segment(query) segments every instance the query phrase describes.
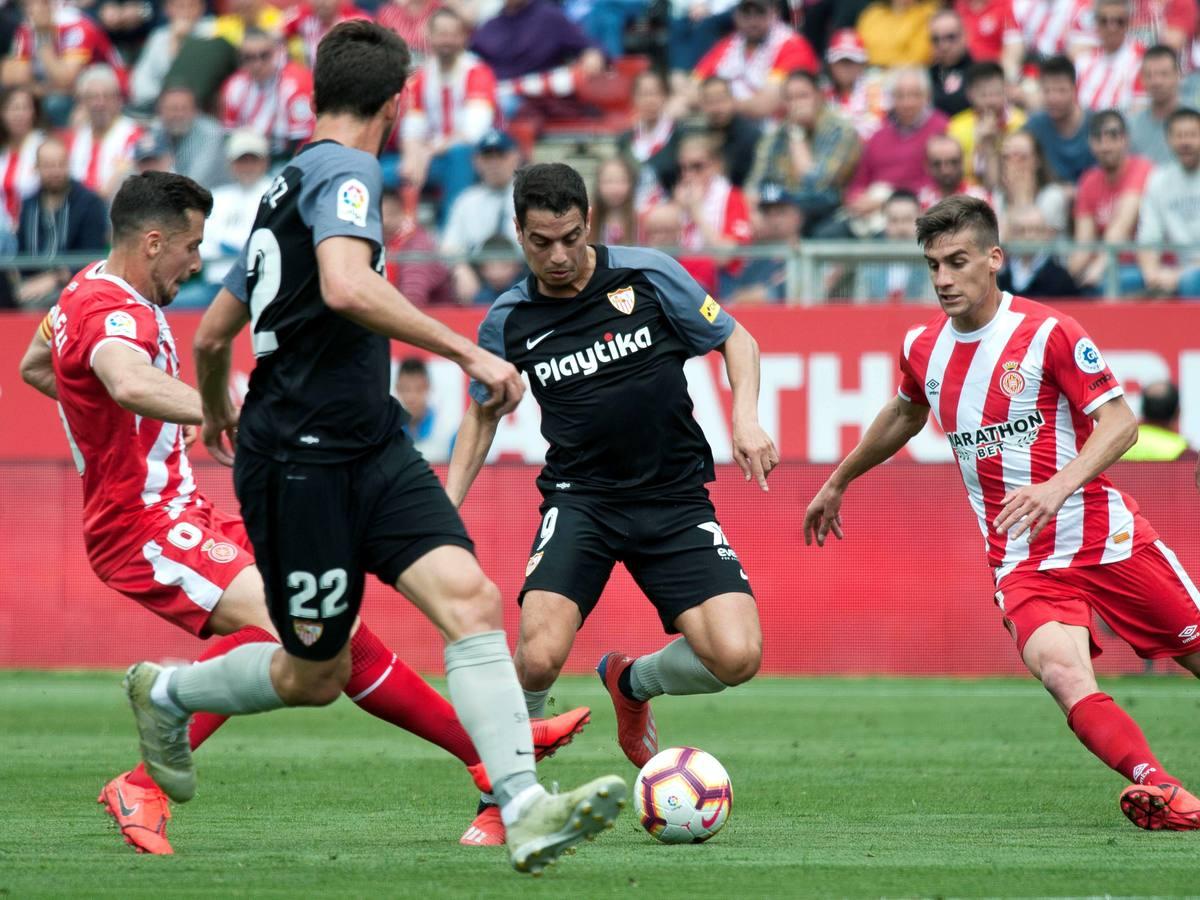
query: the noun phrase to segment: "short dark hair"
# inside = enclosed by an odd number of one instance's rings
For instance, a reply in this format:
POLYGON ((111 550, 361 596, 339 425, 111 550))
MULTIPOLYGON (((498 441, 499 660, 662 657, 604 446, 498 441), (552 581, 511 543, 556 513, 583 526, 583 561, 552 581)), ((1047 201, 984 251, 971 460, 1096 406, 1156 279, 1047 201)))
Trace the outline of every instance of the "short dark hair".
MULTIPOLYGON (((0 90, 0 114, 4 111, 15 96, 23 94, 29 97, 33 107, 33 128, 37 129, 43 126, 43 116, 41 100, 31 87, 24 85, 13 85, 0 90)), ((0 116, 0 144, 7 143, 10 136, 0 116)))
POLYGON ((1152 423, 1161 423, 1166 424, 1172 422, 1179 411, 1179 392, 1175 385, 1169 381, 1165 381, 1145 386, 1142 397, 1142 416, 1145 421, 1152 423))
POLYGON ((719 75, 714 75, 706 76, 701 82, 701 90, 710 86, 710 85, 717 84, 721 86, 732 95, 732 87, 729 80, 719 75))
POLYGON ((1061 55, 1055 55, 1044 60, 1039 67, 1039 77, 1043 79, 1050 77, 1066 77, 1074 84, 1076 80, 1076 70, 1074 64, 1068 57, 1061 55))
POLYGON ((314 107, 317 115, 343 113, 366 119, 374 117, 386 103, 403 90, 409 74, 411 57, 407 44, 396 32, 366 20, 353 20, 337 24, 319 43, 314 70, 314 107))
POLYGON ((1171 112, 1166 119, 1165 124, 1165 130, 1169 133, 1175 122, 1185 120, 1194 120, 1200 122, 1200 112, 1190 107, 1180 107, 1171 112))
POLYGON ((114 197, 110 213, 114 244, 146 230, 148 226, 155 225, 182 230, 187 227, 187 212, 194 210, 206 217, 211 213, 213 201, 211 193, 188 177, 168 172, 151 171, 126 178, 114 197))
POLYGON ((968 229, 973 230, 976 246, 986 250, 999 244, 999 229, 996 215, 989 203, 974 197, 959 194, 948 197, 938 202, 917 219, 917 243, 927 249, 936 238, 968 229))
POLYGON ((440 6, 431 13, 426 24, 427 30, 431 30, 434 23, 438 18, 448 18, 453 20, 461 27, 466 28, 466 23, 461 14, 450 8, 445 6, 440 6))
POLYGON ((1124 135, 1127 131, 1127 126, 1124 116, 1117 109, 1104 109, 1093 114, 1088 125, 1088 133, 1090 138, 1099 138, 1105 126, 1111 123, 1115 123, 1124 135))
POLYGON ((1162 44, 1156 44, 1145 51, 1142 62, 1144 63, 1155 58, 1161 58, 1170 60, 1174 65, 1176 71, 1180 71, 1180 64, 1177 51, 1169 46, 1162 44))
POLYGON ((901 202, 908 201, 920 206, 920 202, 917 194, 910 190, 902 188, 898 188, 891 193, 883 204, 885 207, 895 202, 901 202))
POLYGON ((586 223, 588 207, 587 189, 578 171, 563 163, 546 163, 527 166, 517 171, 514 186, 514 206, 519 226, 524 228, 527 212, 531 209, 546 210, 556 215, 564 215, 573 207, 578 209, 586 223))
POLYGON ((1005 73, 1000 64, 993 61, 972 62, 965 72, 965 85, 969 89, 982 82, 996 79, 1005 80, 1005 73))
POLYGON ((652 68, 647 68, 633 77, 631 84, 631 94, 639 88, 640 84, 644 81, 652 79, 658 83, 660 87, 667 96, 671 96, 671 87, 668 80, 664 77, 662 73, 652 68))
POLYGON ((427 364, 423 359, 416 357, 407 357, 401 361, 398 371, 398 376, 407 375, 418 375, 428 379, 429 376, 427 364))
POLYGON ((816 75, 804 69, 796 69, 787 74, 786 82, 797 81, 805 81, 815 90, 820 90, 820 84, 816 75))

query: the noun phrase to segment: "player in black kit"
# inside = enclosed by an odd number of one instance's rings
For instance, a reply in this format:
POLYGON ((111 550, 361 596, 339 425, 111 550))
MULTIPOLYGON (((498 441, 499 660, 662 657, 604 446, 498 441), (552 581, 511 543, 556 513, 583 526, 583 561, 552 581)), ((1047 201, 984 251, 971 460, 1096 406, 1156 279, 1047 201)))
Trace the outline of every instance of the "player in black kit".
MULTIPOLYGON (((202 323, 198 343, 208 343, 199 375, 205 407, 204 440, 218 458, 229 456, 222 435, 236 436, 235 486, 265 586, 270 615, 284 645, 246 644, 223 657, 180 669, 145 708, 147 717, 169 712, 249 713, 290 705, 324 705, 339 696, 352 668, 349 647, 368 571, 406 595, 443 634, 450 695, 459 719, 476 747, 500 801, 512 861, 517 870, 537 873, 572 845, 610 825, 623 802, 625 783, 616 776, 603 777, 567 794, 548 794, 537 782, 528 716, 503 633, 499 592, 480 570, 461 520, 435 475, 402 430, 404 412, 389 392, 389 337, 419 346, 457 362, 477 383, 488 414, 502 414, 517 405, 524 388, 514 367, 416 310, 383 276, 380 150, 395 126, 410 57, 400 37, 370 22, 356 21, 337 25, 319 45, 314 75, 317 122, 312 141, 291 160, 262 198, 249 242, 202 323), (240 419, 228 399, 228 347, 249 322, 257 361, 240 419)), ((189 768, 185 731, 164 717, 141 730, 160 756, 189 768)))
MULTIPOLYGON (((658 740, 648 702, 655 695, 717 692, 752 678, 761 662, 761 631, 748 577, 722 530, 704 484, 715 479, 712 453, 694 417, 683 370, 685 360, 718 349, 724 356, 733 396, 733 452, 746 477, 767 490, 766 477, 779 460, 774 444, 757 422, 759 362, 756 342, 670 257, 656 250, 588 245, 589 209, 583 179, 566 164, 533 165, 519 172, 515 184, 516 229, 532 275, 498 298, 480 326, 479 343, 526 373, 542 412, 542 432, 550 447, 537 484, 544 499, 520 597, 522 613, 515 661, 531 715, 539 714, 579 629, 598 600, 615 563, 621 560, 656 608, 666 633, 684 635, 659 651, 633 660, 617 652, 607 653, 596 668, 615 703, 620 747, 635 765, 644 765, 657 750, 658 740)), ((501 413, 487 404, 487 386, 472 382, 470 406, 457 437, 446 485, 452 500, 460 506, 492 443, 501 413)))

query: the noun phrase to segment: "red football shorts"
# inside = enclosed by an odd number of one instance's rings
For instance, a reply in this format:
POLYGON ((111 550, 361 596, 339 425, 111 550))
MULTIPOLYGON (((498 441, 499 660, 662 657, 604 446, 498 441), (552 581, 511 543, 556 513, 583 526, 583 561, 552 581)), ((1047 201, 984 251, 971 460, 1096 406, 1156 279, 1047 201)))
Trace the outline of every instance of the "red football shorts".
POLYGON ((225 514, 208 505, 189 508, 174 520, 164 516, 161 530, 151 535, 104 583, 141 604, 153 613, 198 636, 208 637, 207 622, 220 597, 240 572, 254 563, 252 549, 240 517, 225 514))
POLYGON ((1004 614, 1004 623, 1015 638, 1020 653, 1031 635, 1042 625, 1051 622, 1088 627, 1093 658, 1102 652, 1093 621, 1093 611, 1142 658, 1177 657, 1200 650, 1200 593, 1172 551, 1160 540, 1137 551, 1128 558, 1111 564, 1037 571, 1018 571, 1000 580, 995 599, 1004 614))

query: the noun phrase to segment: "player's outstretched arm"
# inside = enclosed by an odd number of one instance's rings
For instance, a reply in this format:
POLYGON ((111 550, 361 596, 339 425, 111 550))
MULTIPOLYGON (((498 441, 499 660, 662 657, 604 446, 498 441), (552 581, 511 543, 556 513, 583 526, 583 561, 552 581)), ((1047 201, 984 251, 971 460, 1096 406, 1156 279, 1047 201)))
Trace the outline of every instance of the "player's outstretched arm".
POLYGON ((742 324, 737 324, 720 349, 723 354, 732 393, 733 455, 748 481, 753 477, 763 491, 769 490, 766 478, 779 461, 779 454, 771 438, 759 424, 757 407, 760 377, 760 361, 758 344, 742 324))
POLYGON ((330 309, 375 332, 429 350, 458 364, 468 375, 486 386, 500 416, 511 412, 521 400, 525 387, 515 367, 418 310, 371 266, 372 245, 358 238, 339 236, 324 239, 316 248, 322 297, 330 309))
POLYGON ((204 314, 194 339, 194 353, 203 414, 202 440, 215 460, 225 465, 232 465, 238 417, 238 411, 230 394, 229 379, 233 341, 250 320, 248 306, 223 287, 204 314))
POLYGON ((446 480, 446 491, 455 507, 460 507, 483 464, 494 439, 500 417, 493 404, 482 405, 472 399, 462 421, 455 440, 446 480))
POLYGON ((25 382, 49 398, 57 400, 58 395, 51 348, 45 333, 45 323, 43 323, 35 333, 20 363, 20 375, 25 382))
POLYGON ((1068 497, 1108 468, 1136 443, 1138 436, 1137 419, 1123 397, 1117 395, 1090 413, 1097 424, 1075 458, 1047 481, 1026 486, 1006 494, 1002 502, 1002 508, 992 523, 998 534, 1008 534, 1012 540, 1027 534, 1027 541, 1032 542, 1055 517, 1068 497))
POLYGON ((91 366, 114 401, 122 407, 146 418, 185 425, 199 425, 202 420, 200 393, 183 382, 154 367, 145 354, 121 342, 112 342, 99 347, 94 356, 91 366))
POLYGON ((832 474, 810 504, 805 514, 804 529, 806 546, 814 541, 822 547, 827 536, 831 531, 839 540, 843 538, 840 509, 843 494, 851 482, 894 455, 923 429, 929 413, 929 407, 912 403, 898 396, 886 404, 869 427, 860 442, 832 474))

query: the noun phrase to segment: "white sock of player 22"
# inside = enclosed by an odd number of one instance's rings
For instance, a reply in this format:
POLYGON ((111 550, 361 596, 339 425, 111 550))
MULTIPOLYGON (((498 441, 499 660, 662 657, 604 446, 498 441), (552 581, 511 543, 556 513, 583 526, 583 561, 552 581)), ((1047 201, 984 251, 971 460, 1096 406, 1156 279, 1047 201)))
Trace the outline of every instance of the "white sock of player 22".
POLYGON ((640 701, 664 694, 673 695, 688 695, 720 692, 727 687, 700 661, 684 637, 680 637, 654 653, 642 656, 635 660, 630 670, 630 684, 633 693, 640 701))
POLYGON ((475 746, 491 780, 494 794, 504 817, 507 809, 514 818, 519 814, 519 806, 541 790, 536 778, 533 745, 525 703, 503 632, 498 630, 468 636, 446 646, 444 656, 449 693, 459 719, 475 746))
POLYGON ((275 652, 283 652, 278 644, 263 642, 240 645, 223 656, 175 669, 166 684, 167 691, 175 705, 189 712, 209 712, 227 715, 249 714, 280 708, 285 705, 272 684, 270 674, 271 660, 275 652))

